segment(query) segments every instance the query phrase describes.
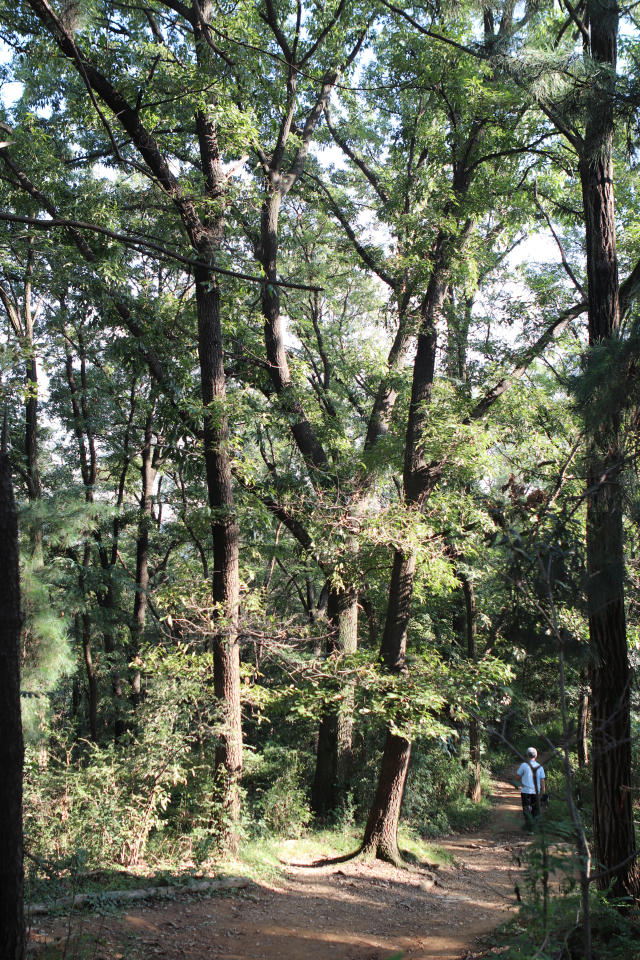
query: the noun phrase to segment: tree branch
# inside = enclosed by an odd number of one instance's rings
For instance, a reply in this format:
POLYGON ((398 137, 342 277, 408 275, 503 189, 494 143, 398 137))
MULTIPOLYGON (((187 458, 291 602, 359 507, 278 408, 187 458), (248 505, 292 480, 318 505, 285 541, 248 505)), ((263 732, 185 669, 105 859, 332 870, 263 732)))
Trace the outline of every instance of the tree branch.
POLYGON ((335 142, 342 150, 362 172, 384 204, 389 202, 389 195, 385 189, 381 186, 377 177, 363 159, 356 154, 349 146, 347 142, 340 136, 332 121, 328 103, 324 111, 325 119, 330 133, 335 142))
POLYGON ((351 225, 339 207, 332 194, 323 182, 313 174, 306 173, 305 177, 315 182, 326 195, 332 210, 364 264, 375 273, 386 284, 395 292, 398 282, 380 266, 376 262, 374 258, 358 239, 351 225))
POLYGON ((534 198, 537 207, 545 219, 559 249, 561 257, 561 261, 566 273, 582 297, 587 298, 584 289, 575 276, 567 260, 563 245, 554 229, 551 221, 539 200, 537 185, 537 180, 534 187, 534 198))
POLYGON ((577 27, 588 49, 590 45, 590 38, 589 33, 580 19, 576 11, 569 0, 563 0, 564 5, 571 18, 577 27))
MULTIPOLYGON (((113 231, 95 224, 58 218, 53 218, 49 220, 36 220, 11 214, 0 212, 0 220, 20 224, 31 225, 40 230, 46 230, 62 227, 73 230, 88 230, 111 238, 133 247, 142 247, 159 252, 182 264, 201 268, 211 272, 264 285, 267 281, 265 277, 258 277, 213 266, 205 262, 186 257, 178 253, 146 239, 133 237, 113 231)), ((268 282, 272 285, 308 291, 324 291, 323 287, 301 284, 290 281, 273 280, 268 282)), ((91 259, 95 260, 95 255, 91 251, 91 259)))
POLYGON ((587 310, 587 301, 583 301, 566 310, 549 326, 538 340, 523 352, 520 362, 509 375, 503 378, 489 390, 475 406, 463 423, 468 424, 482 418, 489 409, 510 386, 525 373, 529 366, 552 341, 562 333, 571 322, 587 310))

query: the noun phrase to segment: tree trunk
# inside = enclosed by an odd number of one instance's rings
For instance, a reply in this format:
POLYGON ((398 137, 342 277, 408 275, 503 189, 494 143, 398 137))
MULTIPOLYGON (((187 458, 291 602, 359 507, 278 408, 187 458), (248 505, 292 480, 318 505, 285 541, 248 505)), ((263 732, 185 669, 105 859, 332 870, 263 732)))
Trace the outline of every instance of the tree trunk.
MULTIPOLYGON (((362 846, 362 854, 397 863, 401 860, 397 844, 397 835, 401 806, 411 753, 411 742, 395 733, 388 727, 377 790, 369 814, 362 846)), ((380 659, 390 672, 397 673, 404 669, 408 624, 416 559, 416 552, 412 550, 407 553, 397 550, 395 554, 389 593, 389 599, 380 653, 380 659)))
POLYGON ((412 594, 417 555, 415 550, 404 551, 396 550, 394 556, 389 591, 389 597, 380 652, 380 658, 388 670, 395 671, 400 670, 405 660, 407 637, 407 631, 411 608, 412 594))
POLYGON ((578 710, 578 722, 577 726, 578 732, 577 747, 579 768, 587 767, 589 763, 588 748, 588 731, 591 706, 590 672, 588 667, 582 667, 580 674, 580 694, 578 710))
POLYGON ((392 384, 393 379, 404 360, 407 345, 409 327, 407 313, 410 298, 405 290, 398 300, 398 324, 396 334, 387 359, 387 372, 378 385, 368 421, 364 447, 365 452, 374 449, 380 439, 386 436, 397 397, 397 391, 392 384))
MULTIPOLYGON (((145 432, 142 453, 140 510, 136 546, 136 588, 134 602, 133 621, 131 634, 133 643, 132 660, 136 659, 145 631, 149 578, 148 560, 149 556, 149 529, 152 518, 153 500, 152 496, 153 486, 157 472, 153 465, 152 450, 154 411, 153 408, 148 414, 145 421, 145 432)), ((135 669, 132 679, 132 688, 134 709, 139 705, 141 694, 141 675, 139 669, 135 669)))
MULTIPOLYGON (((240 815, 239 781, 242 775, 242 739, 240 689, 240 654, 238 638, 239 603, 239 529, 235 508, 229 450, 230 443, 226 399, 226 384, 219 286, 212 273, 198 266, 194 272, 198 328, 198 346, 202 397, 204 408, 203 431, 208 500, 212 518, 211 526, 213 553, 212 596, 215 608, 216 634, 213 639, 214 692, 221 710, 221 730, 216 748, 214 780, 216 797, 222 801, 221 840, 233 850, 237 841, 234 826, 240 815)), ((227 181, 223 168, 216 127, 207 108, 196 110, 195 121, 204 180, 205 214, 203 223, 191 237, 201 259, 212 264, 224 234, 224 210, 227 181)), ((201 24, 211 22, 213 11, 211 0, 204 0, 201 4, 194 3, 194 34, 198 64, 205 76, 210 76, 212 53, 201 24)))
MULTIPOLYGON (((624 602, 624 549, 620 479, 621 459, 619 415, 614 408, 591 435, 587 476, 587 550, 590 640, 594 651, 592 723, 592 762, 594 797, 594 859, 611 873, 599 881, 603 889, 613 880, 613 895, 640 898, 640 869, 637 858, 619 867, 636 849, 631 793, 630 682, 624 602)), ((613 147, 615 79, 617 56, 618 10, 616 0, 587 0, 590 29, 590 53, 593 61, 604 68, 594 75, 580 166, 586 237, 588 292, 589 340, 591 347, 618 334, 620 323, 619 288, 616 243, 613 174, 613 147)))
MULTIPOLYGON (((42 496, 38 459, 38 388, 37 367, 34 340, 34 319, 32 305, 32 286, 31 282, 34 266, 34 242, 32 237, 29 242, 28 264, 24 295, 24 325, 27 354, 25 372, 26 397, 25 406, 25 450, 27 490, 29 499, 32 503, 38 501, 42 496)), ((44 564, 43 549, 43 532, 41 518, 37 516, 30 532, 33 556, 39 565, 44 564)))
POLYGON ((367 620, 369 631, 369 644, 372 649, 376 647, 378 639, 378 635, 379 627, 377 613, 374 604, 366 596, 362 598, 361 604, 367 620))
MULTIPOLYGON (((614 877, 613 896, 640 896, 640 871, 636 860, 616 869, 636 849, 631 792, 630 691, 631 677, 628 659, 623 589, 623 538, 620 488, 616 482, 604 485, 587 499, 587 537, 590 589, 589 627, 596 658, 593 672, 592 739, 592 768, 594 795, 594 857, 596 862, 614 873, 599 881, 603 890, 614 877)), ((597 485, 599 477, 592 473, 590 480, 597 485)))
POLYGON ((376 858, 397 864, 402 861, 397 842, 397 830, 408 770, 411 751, 411 742, 388 729, 387 731, 381 770, 375 797, 370 810, 360 853, 365 857, 376 858))
POLYGON ((26 936, 23 899, 24 889, 22 808, 22 785, 24 753, 20 697, 20 642, 21 624, 18 531, 9 458, 4 451, 0 455, 0 541, 2 548, 0 555, 0 673, 4 690, 0 699, 0 848, 0 960, 22 960, 26 952, 26 936))
POLYGON ((91 549, 89 544, 85 543, 79 577, 79 585, 83 608, 81 614, 76 616, 76 636, 81 642, 87 678, 89 727, 91 740, 96 743, 98 739, 97 719, 98 697, 98 689, 96 667, 93 661, 91 646, 91 619, 87 607, 88 601, 86 585, 86 579, 90 561, 91 549))
POLYGON ((278 220, 282 197, 280 193, 269 186, 262 207, 259 258, 269 282, 262 285, 262 311, 264 319, 264 340, 269 373, 283 408, 288 416, 290 429, 298 448, 310 467, 327 470, 328 460, 325 452, 305 414, 302 404, 296 395, 289 368, 285 345, 284 325, 280 307, 280 293, 277 284, 278 234, 278 220))
MULTIPOLYGON (((421 308, 422 318, 413 373, 412 391, 405 445, 404 476, 404 494, 407 505, 417 506, 429 488, 430 474, 420 445, 435 371, 437 336, 435 323, 446 292, 446 286, 441 280, 444 264, 442 253, 444 242, 441 234, 436 245, 434 269, 421 308)), ((396 734, 389 728, 387 732, 379 782, 366 827, 362 853, 397 862, 401 859, 397 845, 397 834, 401 805, 411 752, 411 742, 396 734)), ((394 555, 386 616, 379 658, 388 670, 398 673, 405 668, 406 645, 417 557, 415 549, 403 550, 397 549, 394 555)))
MULTIPOLYGON (((37 369, 34 342, 34 318, 32 304, 32 280, 35 263, 35 252, 33 235, 29 240, 28 257, 24 291, 24 327, 26 356, 25 381, 26 390, 25 413, 25 452, 28 496, 31 502, 40 498, 42 494, 38 463, 37 423, 38 399, 38 388, 37 369)), ((42 553, 42 532, 39 528, 37 533, 36 548, 42 553)))
MULTIPOLYGON (((354 683, 350 681, 341 685, 338 703, 324 712, 320 722, 315 774, 312 788, 311 805, 316 814, 324 816, 336 808, 338 789, 347 787, 352 765, 352 741, 354 694, 354 683)), ((327 653, 353 654, 357 651, 358 599, 355 591, 330 590, 328 608, 330 634, 327 640, 327 653)))
POLYGON ((222 730, 216 752, 215 780, 226 811, 233 821, 237 821, 240 812, 238 786, 242 771, 242 744, 238 628, 239 598, 239 529, 235 512, 230 461, 228 451, 229 442, 219 289, 204 269, 198 267, 195 273, 202 394, 205 411, 204 420, 205 460, 209 503, 212 512, 213 572, 212 589, 218 632, 213 641, 214 690, 222 710, 222 730))
MULTIPOLYGON (((27 398, 25 405, 25 447, 27 483, 29 500, 34 501, 40 498, 42 494, 39 474, 38 461, 37 430, 38 388, 36 358, 32 354, 27 360, 26 369, 26 376, 27 398)), ((30 351, 34 346, 30 344, 30 351)))
POLYGON ((338 745, 338 715, 336 711, 325 710, 321 718, 319 727, 315 771, 311 795, 311 808, 315 814, 323 818, 328 814, 332 812, 336 805, 336 800, 338 745))
POLYGON ((98 739, 97 715, 98 697, 97 679, 95 666, 92 659, 91 646, 91 621, 88 613, 83 612, 81 616, 82 632, 82 642, 83 654, 87 676, 88 690, 88 703, 89 723, 91 740, 96 743, 98 739))

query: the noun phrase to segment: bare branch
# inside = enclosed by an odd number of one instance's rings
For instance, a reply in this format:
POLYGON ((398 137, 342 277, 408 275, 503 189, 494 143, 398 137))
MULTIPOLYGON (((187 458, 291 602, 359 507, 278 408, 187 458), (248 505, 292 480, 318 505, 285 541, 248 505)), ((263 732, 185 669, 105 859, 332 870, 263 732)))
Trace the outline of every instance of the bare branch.
POLYGON ((585 292, 582 286, 575 276, 567 260, 562 242, 554 229, 551 221, 539 200, 537 185, 537 180, 534 186, 534 197, 536 205, 538 209, 544 217, 560 251, 562 265, 570 279, 582 297, 586 298, 585 292))

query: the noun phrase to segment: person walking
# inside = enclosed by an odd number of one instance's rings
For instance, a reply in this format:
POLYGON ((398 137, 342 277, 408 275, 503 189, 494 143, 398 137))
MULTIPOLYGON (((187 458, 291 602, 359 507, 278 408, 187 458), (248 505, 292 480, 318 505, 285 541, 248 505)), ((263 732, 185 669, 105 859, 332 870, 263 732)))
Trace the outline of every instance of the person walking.
POLYGON ((534 821, 540 814, 541 810, 540 799, 545 793, 545 773, 543 768, 537 761, 537 750, 530 746, 527 750, 527 760, 520 765, 516 774, 517 778, 521 781, 521 793, 522 805, 525 823, 523 829, 532 831, 534 821))

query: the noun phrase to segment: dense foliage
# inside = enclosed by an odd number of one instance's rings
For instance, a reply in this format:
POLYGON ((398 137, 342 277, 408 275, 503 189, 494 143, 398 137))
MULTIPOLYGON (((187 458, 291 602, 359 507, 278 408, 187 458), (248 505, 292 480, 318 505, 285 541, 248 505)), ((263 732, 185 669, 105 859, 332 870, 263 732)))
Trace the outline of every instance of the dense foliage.
MULTIPOLYGON (((1 4, 0 295, 5 316, 0 369, 21 538, 23 724, 25 733, 25 843, 34 885, 88 865, 186 869, 237 852, 257 837, 296 837, 322 827, 362 837, 361 853, 398 861, 397 824, 429 838, 477 824, 486 813, 488 774, 516 761, 531 740, 558 753, 548 769, 553 792, 564 797, 558 836, 571 852, 567 898, 581 900, 583 927, 604 897, 640 901, 634 818, 638 811, 638 486, 636 448, 638 418, 637 23, 613 2, 421 4, 344 0, 328 3, 75 0, 1 4)), ((562 908, 531 949, 567 936, 568 912, 562 908)), ((539 865, 533 862, 531 909, 537 909, 539 865)))

